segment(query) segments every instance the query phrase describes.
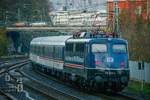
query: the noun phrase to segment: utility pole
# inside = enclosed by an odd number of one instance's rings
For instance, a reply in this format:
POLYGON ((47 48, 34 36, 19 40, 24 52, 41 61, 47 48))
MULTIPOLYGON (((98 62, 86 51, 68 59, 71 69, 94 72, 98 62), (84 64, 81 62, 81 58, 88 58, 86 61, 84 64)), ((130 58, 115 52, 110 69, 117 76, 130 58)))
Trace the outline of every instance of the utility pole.
POLYGON ((64 9, 66 12, 68 9, 68 2, 69 1, 65 0, 65 4, 64 9))
POLYGON ((17 12, 18 22, 22 21, 21 20, 20 12, 20 8, 19 7, 17 12))
POLYGON ((92 5, 92 1, 90 0, 88 0, 88 3, 91 8, 92 5))
POLYGON ((23 4, 23 7, 25 11, 24 10, 25 15, 24 13, 25 19, 23 20, 28 21, 30 20, 28 19, 32 16, 31 15, 29 12, 29 8, 31 11, 31 6, 33 5, 30 4, 23 4))
POLYGON ((8 17, 9 11, 6 11, 5 14, 5 25, 9 24, 8 23, 8 17))
POLYGON ((4 21, 3 16, 3 9, 0 9, 0 27, 3 23, 3 19, 4 21))
POLYGON ((114 3, 114 31, 115 33, 120 35, 119 30, 119 18, 118 20, 119 16, 119 11, 118 4, 118 0, 115 0, 114 3))
POLYGON ((84 7, 83 5, 84 9, 83 7, 84 11, 86 11, 86 0, 83 0, 84 4, 83 2, 84 7))

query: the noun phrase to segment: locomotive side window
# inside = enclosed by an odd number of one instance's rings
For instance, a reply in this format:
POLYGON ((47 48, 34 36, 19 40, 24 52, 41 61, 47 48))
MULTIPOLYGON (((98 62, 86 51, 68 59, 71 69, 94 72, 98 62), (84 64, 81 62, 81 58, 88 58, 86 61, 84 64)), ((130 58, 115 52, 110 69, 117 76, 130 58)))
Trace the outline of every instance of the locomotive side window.
POLYGON ((107 45, 105 44, 92 44, 92 52, 96 53, 101 52, 107 52, 107 45))
POLYGON ((48 56, 48 48, 49 47, 45 46, 45 56, 48 56))
POLYGON ((116 53, 126 53, 127 52, 126 47, 126 45, 122 44, 114 44, 112 48, 113 48, 113 52, 116 53))
POLYGON ((42 51, 42 54, 40 55, 44 56, 45 54, 44 49, 45 51, 45 47, 43 46, 41 47, 42 51))
POLYGON ((68 61, 75 62, 79 64, 84 64, 84 57, 85 51, 84 53, 85 49, 85 44, 83 43, 67 43, 66 46, 65 52, 66 50, 65 55, 65 60, 68 61))
POLYGON ((75 49, 76 52, 84 52, 84 43, 77 43, 75 49))
POLYGON ((75 46, 75 50, 74 55, 78 56, 83 58, 84 57, 85 45, 84 43, 76 43, 75 46))
POLYGON ((66 51, 71 52, 73 52, 73 43, 67 43, 66 46, 66 51))

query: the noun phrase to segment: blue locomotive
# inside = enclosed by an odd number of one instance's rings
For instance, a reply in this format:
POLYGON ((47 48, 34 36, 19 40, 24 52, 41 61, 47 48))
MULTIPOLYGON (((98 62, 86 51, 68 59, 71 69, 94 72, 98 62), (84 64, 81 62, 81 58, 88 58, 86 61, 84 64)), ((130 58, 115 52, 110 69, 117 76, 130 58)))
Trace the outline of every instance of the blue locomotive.
POLYGON ((127 41, 121 38, 115 38, 107 36, 103 34, 98 34, 94 35, 90 33, 84 32, 83 33, 72 36, 59 36, 43 37, 35 38, 31 41, 30 48, 30 59, 32 62, 34 68, 43 72, 57 77, 65 80, 69 80, 66 82, 73 82, 80 86, 80 87, 85 88, 97 90, 110 90, 116 92, 120 91, 125 88, 128 84, 129 78, 128 57, 128 45, 127 41))

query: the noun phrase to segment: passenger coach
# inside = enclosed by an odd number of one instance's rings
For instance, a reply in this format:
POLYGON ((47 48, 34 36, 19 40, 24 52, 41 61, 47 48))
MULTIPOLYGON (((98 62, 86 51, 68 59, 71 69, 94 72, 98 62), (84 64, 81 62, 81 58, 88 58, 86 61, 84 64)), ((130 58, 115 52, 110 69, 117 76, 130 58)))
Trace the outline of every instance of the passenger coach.
POLYGON ((81 33, 78 37, 66 36, 62 36, 42 37, 36 38, 31 41, 30 52, 30 58, 35 69, 51 75, 56 76, 65 80, 71 81, 82 87, 97 90, 102 89, 100 90, 105 90, 109 89, 109 90, 117 92, 122 90, 123 88, 127 86, 129 79, 128 57, 128 49, 127 47, 128 45, 126 40, 119 38, 106 37, 105 35, 101 35, 93 36, 89 35, 85 36, 81 33))

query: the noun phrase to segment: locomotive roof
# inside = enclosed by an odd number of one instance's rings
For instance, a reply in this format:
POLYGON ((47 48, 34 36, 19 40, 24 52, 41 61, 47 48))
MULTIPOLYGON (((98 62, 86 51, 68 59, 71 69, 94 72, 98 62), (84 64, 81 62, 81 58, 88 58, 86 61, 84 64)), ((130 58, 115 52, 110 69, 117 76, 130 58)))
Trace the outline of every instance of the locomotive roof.
POLYGON ((75 39, 71 37, 73 36, 49 36, 47 37, 42 37, 34 38, 31 42, 31 44, 42 45, 65 45, 65 42, 69 43, 72 42, 78 43, 93 42, 91 41, 95 42, 102 41, 100 42, 105 42, 109 41, 117 43, 117 42, 121 43, 119 42, 128 42, 124 39, 120 38, 75 38, 75 39))
POLYGON ((47 37, 42 37, 34 38, 31 42, 31 44, 44 45, 65 45, 65 41, 73 36, 49 36, 47 37))
POLYGON ((96 42, 98 41, 101 42, 99 41, 104 42, 110 41, 113 42, 128 42, 124 39, 120 38, 79 38, 75 39, 71 38, 72 39, 68 39, 67 42, 71 43, 70 42, 82 43, 83 42, 96 42))

